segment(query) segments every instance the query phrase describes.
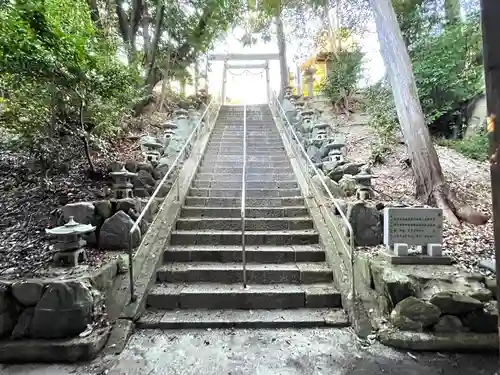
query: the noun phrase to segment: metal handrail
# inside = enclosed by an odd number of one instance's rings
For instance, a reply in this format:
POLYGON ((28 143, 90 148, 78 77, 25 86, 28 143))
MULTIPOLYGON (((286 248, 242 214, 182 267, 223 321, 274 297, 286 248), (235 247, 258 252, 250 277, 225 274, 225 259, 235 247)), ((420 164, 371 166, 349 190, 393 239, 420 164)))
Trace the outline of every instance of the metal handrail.
MULTIPOLYGON (((272 112, 273 112, 273 108, 272 101, 276 102, 276 106, 279 110, 281 112, 279 116, 282 122, 284 122, 298 145, 301 152, 307 163, 307 166, 312 169, 315 175, 317 175, 330 200, 341 217, 349 233, 349 245, 345 243, 342 233, 340 233, 336 225, 330 217, 328 217, 332 224, 339 238, 348 252, 351 263, 352 287, 352 297, 355 298, 354 271, 354 257, 355 251, 354 234, 352 226, 343 210, 324 181, 318 170, 310 158, 289 121, 283 108, 277 97, 276 92, 273 91, 269 105, 272 112)), ((310 178, 309 172, 307 178, 310 178)))
POLYGON ((241 209, 240 213, 241 217, 241 229, 242 235, 241 239, 242 243, 242 256, 243 288, 247 287, 246 260, 246 242, 245 238, 246 214, 246 173, 247 145, 247 141, 246 137, 247 135, 246 108, 246 104, 244 104, 243 109, 243 149, 242 172, 242 176, 241 209))
MULTIPOLYGON (((193 139, 198 140, 199 131, 203 126, 201 125, 210 126, 210 117, 215 111, 209 111, 214 105, 219 104, 217 108, 217 113, 221 106, 216 96, 214 96, 203 113, 198 122, 192 131, 170 167, 156 188, 138 217, 133 224, 128 234, 128 249, 129 267, 130 289, 130 303, 135 302, 136 298, 135 291, 135 287, 133 261, 133 234, 138 228, 159 192, 174 170, 176 168, 183 157, 185 152, 193 139), (202 121, 207 117, 207 121, 202 121)), ((173 183, 177 183, 176 196, 176 201, 179 201, 179 185, 178 181, 179 176, 177 176, 177 180, 173 183)))

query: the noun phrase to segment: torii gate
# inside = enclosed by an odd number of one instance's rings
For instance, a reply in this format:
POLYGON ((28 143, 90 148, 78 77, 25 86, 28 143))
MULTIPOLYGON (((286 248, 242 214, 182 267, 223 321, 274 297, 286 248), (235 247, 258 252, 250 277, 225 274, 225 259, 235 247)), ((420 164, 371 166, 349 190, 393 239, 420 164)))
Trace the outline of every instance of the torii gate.
POLYGON ((270 100, 270 91, 269 60, 279 60, 279 53, 271 53, 269 54, 213 54, 208 56, 209 60, 216 61, 224 61, 222 90, 222 104, 224 104, 226 96, 225 95, 228 69, 265 69, 266 75, 266 87, 267 99, 270 100), (233 65, 228 63, 229 60, 236 60, 240 61, 245 60, 264 60, 264 63, 255 63, 240 65, 233 65))

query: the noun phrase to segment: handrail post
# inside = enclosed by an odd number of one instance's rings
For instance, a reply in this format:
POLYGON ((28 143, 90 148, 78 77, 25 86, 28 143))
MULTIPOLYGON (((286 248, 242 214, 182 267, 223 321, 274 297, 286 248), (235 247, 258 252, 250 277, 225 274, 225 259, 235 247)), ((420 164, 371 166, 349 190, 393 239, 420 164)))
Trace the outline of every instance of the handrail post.
POLYGON ((247 287, 246 260, 246 249, 245 230, 246 220, 245 215, 246 207, 246 160, 247 146, 246 137, 247 133, 246 114, 246 103, 244 103, 243 114, 243 149, 242 172, 242 181, 241 204, 241 227, 242 257, 242 270, 243 288, 247 287))
MULTIPOLYGON (((355 244, 353 228, 344 212, 323 179, 301 143, 296 133, 288 119, 284 110, 277 96, 276 92, 273 91, 271 96, 272 98, 268 103, 275 121, 279 118, 285 128, 285 134, 287 127, 291 134, 289 141, 293 152, 296 153, 298 158, 300 152, 306 163, 307 192, 309 192, 314 186, 312 182, 309 170, 310 169, 314 175, 318 176, 323 189, 327 194, 331 202, 340 216, 349 234, 349 246, 348 253, 351 263, 351 267, 352 299, 356 300, 355 279, 354 265, 355 261, 355 244), (294 139, 297 144, 299 151, 298 151, 292 146, 294 139)), ((347 245, 342 238, 342 235, 339 231, 335 223, 332 222, 337 233, 347 250, 347 245)))
MULTIPOLYGON (((133 246, 133 235, 136 230, 139 230, 139 226, 155 198, 174 170, 177 168, 179 169, 179 173, 174 181, 175 184, 177 184, 176 191, 177 196, 175 198, 177 202, 180 200, 179 183, 180 168, 177 167, 181 161, 188 146, 192 141, 194 145, 198 139, 197 134, 200 127, 204 126, 210 128, 209 109, 217 105, 217 113, 215 119, 217 118, 221 106, 216 99, 212 99, 209 103, 206 108, 194 129, 192 131, 170 167, 159 183, 155 190, 133 224, 128 234, 128 251, 130 287, 130 303, 134 303, 137 298, 135 290, 134 270, 133 259, 134 261, 133 246), (204 118, 208 121, 203 122, 204 118)), ((173 184, 170 189, 174 188, 173 184)))

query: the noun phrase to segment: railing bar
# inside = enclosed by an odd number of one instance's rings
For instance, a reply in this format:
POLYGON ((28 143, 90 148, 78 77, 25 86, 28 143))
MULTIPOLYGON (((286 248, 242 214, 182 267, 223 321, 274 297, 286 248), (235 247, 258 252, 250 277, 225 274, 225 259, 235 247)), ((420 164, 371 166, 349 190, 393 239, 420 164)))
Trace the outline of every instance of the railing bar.
MULTIPOLYGON (((349 258, 350 256, 352 277, 352 291, 353 299, 355 296, 354 273, 354 256, 355 252, 353 228, 342 209, 319 173, 316 167, 310 158, 299 139, 295 131, 290 123, 282 106, 277 97, 276 92, 273 91, 273 98, 280 113, 276 113, 276 118, 278 114, 281 120, 292 134, 299 147, 303 157, 307 160, 307 173, 311 167, 315 175, 317 175, 323 187, 331 201, 340 215, 349 233, 350 254, 348 251, 349 258)), ((333 225, 339 238, 347 249, 347 246, 342 235, 338 230, 334 222, 333 225)), ((307 180, 311 179, 308 173, 307 180)), ((271 112, 273 112, 272 106, 270 105, 271 112)), ((272 104, 271 100, 270 104, 272 104)))
MULTIPOLYGON (((133 224, 128 234, 128 251, 129 267, 130 289, 130 303, 135 302, 136 298, 135 291, 135 287, 133 263, 133 242, 132 240, 133 234, 138 228, 156 196, 157 196, 160 190, 165 183, 183 155, 187 147, 191 142, 193 138, 198 131, 200 129, 204 119, 207 118, 206 123, 209 127, 210 123, 209 117, 213 113, 209 111, 216 102, 216 97, 214 97, 207 106, 195 127, 192 131, 170 167, 162 179, 137 218, 133 224)), ((179 176, 177 176, 177 181, 174 182, 177 184, 177 194, 176 199, 179 200, 179 182, 178 180, 179 176)))
POLYGON ((246 207, 246 164, 247 142, 246 135, 247 137, 246 107, 246 103, 244 103, 243 110, 243 149, 242 172, 242 181, 241 204, 241 214, 242 248, 242 270, 243 288, 247 287, 246 260, 246 246, 245 233, 246 219, 245 215, 246 207))

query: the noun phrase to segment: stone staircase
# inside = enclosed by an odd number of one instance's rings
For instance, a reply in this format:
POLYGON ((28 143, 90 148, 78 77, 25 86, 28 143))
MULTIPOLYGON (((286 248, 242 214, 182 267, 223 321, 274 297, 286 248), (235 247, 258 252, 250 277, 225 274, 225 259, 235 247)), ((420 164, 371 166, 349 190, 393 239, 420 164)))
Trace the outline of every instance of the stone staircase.
POLYGON ((223 106, 199 168, 171 236, 171 243, 164 253, 164 265, 157 270, 157 282, 148 294, 146 311, 138 322, 138 328, 192 328, 232 326, 249 327, 345 326, 349 323, 341 307, 341 296, 332 283, 332 273, 326 264, 324 252, 318 244, 318 234, 315 230, 268 105, 247 107, 246 228, 247 288, 243 288, 240 206, 241 202, 243 139, 243 106, 223 106))

